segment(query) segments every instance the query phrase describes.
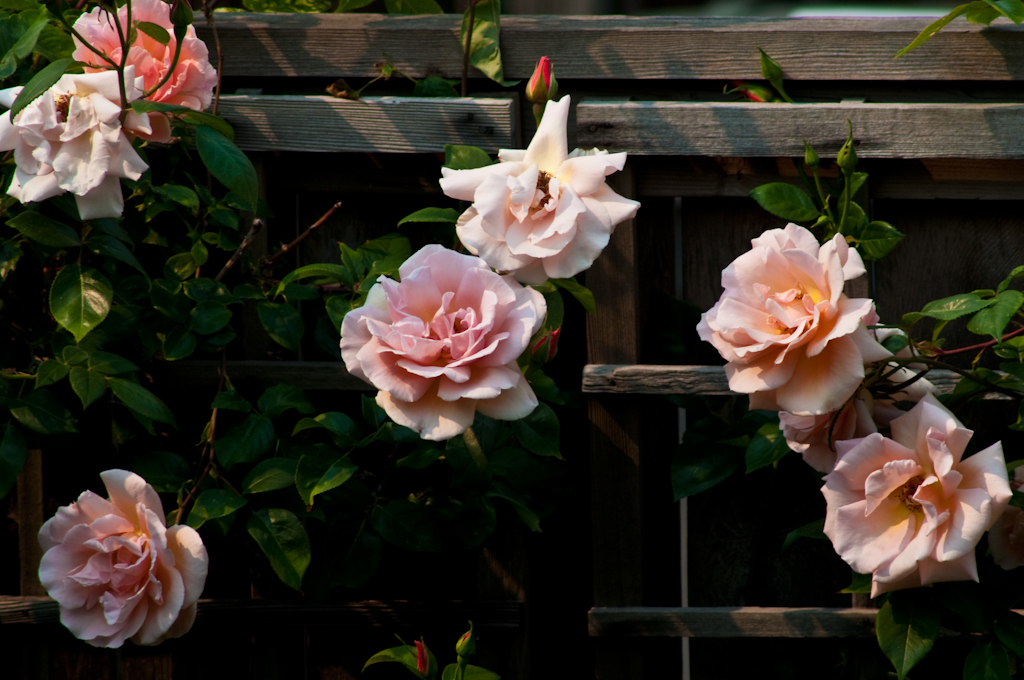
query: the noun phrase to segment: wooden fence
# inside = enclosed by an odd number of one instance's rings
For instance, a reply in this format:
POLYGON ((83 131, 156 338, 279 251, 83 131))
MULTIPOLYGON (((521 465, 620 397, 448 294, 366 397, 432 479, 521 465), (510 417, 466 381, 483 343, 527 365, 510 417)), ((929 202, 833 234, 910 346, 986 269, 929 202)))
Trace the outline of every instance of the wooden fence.
MULTIPOLYGON (((926 19, 724 19, 537 16, 504 18, 501 38, 506 78, 527 78, 540 55, 552 58, 562 91, 574 97, 571 142, 631 153, 630 164, 611 180, 619 192, 643 201, 637 219, 619 226, 608 248, 584 278, 597 298, 598 312, 586 320, 587 338, 564 338, 561 370, 588 395, 587 417, 564 423, 563 448, 576 481, 572 507, 553 519, 543 536, 505 530, 467 567, 454 573, 425 557, 424 574, 344 605, 316 605, 259 592, 246 581, 213 584, 214 599, 200 601, 200 619, 191 635, 151 650, 127 647, 119 653, 85 649, 56 626, 54 604, 40 597, 33 540, 46 508, 71 499, 52 497, 40 452, 32 455, 10 509, 21 538, 21 591, 0 600, 0 626, 18 678, 359 677, 359 665, 396 630, 441 644, 473 617, 480 633, 481 662, 511 680, 548 677, 679 678, 683 663, 679 638, 851 638, 871 637, 873 611, 834 594, 848 572, 813 567, 831 553, 827 543, 779 550, 779 500, 759 481, 738 477, 690 501, 683 522, 670 490, 670 458, 679 436, 680 412, 663 394, 728 394, 720 368, 659 365, 659 327, 667 324, 661 294, 678 295, 706 309, 719 297, 719 272, 758 234, 781 223, 744 196, 764 181, 794 181, 804 137, 825 157, 839 150, 850 119, 869 180, 870 212, 908 234, 905 244, 856 285, 874 297, 885 320, 946 294, 990 286, 1023 259, 1020 212, 1024 186, 1024 30, 1008 24, 984 28, 957 21, 905 59, 891 58, 927 24, 926 19), (757 45, 781 62, 797 105, 722 102, 726 81, 758 79, 757 45), (909 282, 906 272, 928 272, 918 284, 909 282)), ((268 15, 229 13, 216 16, 225 58, 223 112, 257 165, 264 195, 278 214, 256 249, 287 240, 342 196, 347 207, 300 248, 298 264, 331 260, 337 239, 353 242, 393 228, 397 217, 439 199, 437 155, 447 143, 477 144, 491 152, 528 141, 534 125, 529 108, 473 71, 470 99, 413 99, 393 82, 361 102, 324 98, 322 90, 336 78, 373 78, 384 55, 410 76, 460 77, 458 16, 268 15)), ((367 390, 337 362, 269 360, 267 340, 258 331, 246 334, 246 358, 228 366, 232 379, 291 383, 310 390, 367 390)), ((194 360, 166 373, 178 394, 213 386, 215 364, 194 360)), ((703 639, 693 645, 692 678, 722 678, 723 648, 703 639)), ((212 45, 210 28, 199 26, 200 35, 212 45)))

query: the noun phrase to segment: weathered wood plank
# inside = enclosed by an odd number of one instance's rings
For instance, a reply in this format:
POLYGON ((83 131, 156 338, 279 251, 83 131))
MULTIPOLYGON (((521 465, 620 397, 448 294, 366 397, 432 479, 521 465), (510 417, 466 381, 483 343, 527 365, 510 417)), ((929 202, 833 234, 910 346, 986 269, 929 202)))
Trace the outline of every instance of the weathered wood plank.
MULTIPOLYGON (((689 394, 709 396, 736 394, 729 389, 722 366, 702 366, 614 365, 590 364, 584 367, 582 391, 586 393, 653 394, 689 394)), ((952 391, 961 378, 959 374, 946 370, 931 370, 925 376, 935 387, 936 394, 946 394, 952 391)), ((986 398, 1000 400, 1010 399, 1000 394, 989 394, 986 398)))
POLYGON ((235 127, 237 145, 246 150, 407 153, 443 151, 445 143, 479 146, 493 153, 502 148, 514 148, 517 115, 514 98, 483 99, 392 97, 365 97, 358 102, 325 96, 278 95, 234 95, 221 97, 219 113, 235 127))
POLYGON ((865 158, 963 158, 1008 159, 1024 158, 1024 104, 944 104, 844 103, 780 104, 648 101, 620 103, 593 101, 577 105, 578 145, 646 155, 775 157, 803 155, 803 138, 823 155, 837 152, 847 137, 847 120, 852 121, 858 156, 865 158))
MULTIPOLYGON (((243 360, 226 362, 228 376, 234 381, 249 379, 258 380, 268 383, 284 383, 308 390, 375 390, 372 386, 348 373, 343 363, 337 362, 297 361, 292 362, 276 361, 243 360)), ((160 369, 161 383, 173 387, 184 387, 204 384, 215 385, 218 379, 219 361, 196 360, 176 362, 160 369)))
MULTIPOLYGON (((454 601, 382 601, 370 600, 350 603, 317 605, 294 601, 201 599, 198 604, 197 623, 263 626, 268 624, 290 626, 338 626, 360 628, 369 626, 391 628, 436 625, 463 626, 469 617, 477 627, 517 628, 521 623, 523 603, 513 601, 482 601, 476 602, 454 601)), ((47 597, 20 597, 0 596, 0 625, 36 625, 59 623, 59 608, 55 601, 47 597)))
MULTIPOLYGON (((556 66, 559 79, 760 79, 757 45, 779 60, 788 79, 833 81, 840 80, 1024 80, 1024 29, 1001 19, 988 29, 958 19, 925 45, 897 61, 892 57, 931 21, 926 18, 761 18, 570 16, 508 16, 502 18, 502 54, 506 78, 529 78, 539 54, 547 54, 556 66)), ((462 53, 458 38, 460 15, 403 16, 286 14, 231 14, 217 15, 217 25, 223 47, 225 76, 269 76, 372 77, 379 74, 384 52, 401 71, 418 78, 430 74, 452 78, 461 77, 462 53)), ((211 32, 198 21, 199 36, 212 45, 211 32)))

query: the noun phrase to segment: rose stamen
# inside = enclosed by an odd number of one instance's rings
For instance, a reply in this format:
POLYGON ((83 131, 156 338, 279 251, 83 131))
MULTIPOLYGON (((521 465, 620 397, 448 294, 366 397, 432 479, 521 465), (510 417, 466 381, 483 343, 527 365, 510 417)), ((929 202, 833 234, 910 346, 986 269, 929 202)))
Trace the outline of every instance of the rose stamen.
POLYGON ((66 122, 68 117, 71 97, 71 94, 65 94, 59 93, 54 95, 54 99, 57 116, 60 122, 66 122))
POLYGON ((913 477, 891 493, 889 497, 899 501, 909 510, 913 512, 919 511, 922 505, 912 498, 924 479, 919 475, 913 477))

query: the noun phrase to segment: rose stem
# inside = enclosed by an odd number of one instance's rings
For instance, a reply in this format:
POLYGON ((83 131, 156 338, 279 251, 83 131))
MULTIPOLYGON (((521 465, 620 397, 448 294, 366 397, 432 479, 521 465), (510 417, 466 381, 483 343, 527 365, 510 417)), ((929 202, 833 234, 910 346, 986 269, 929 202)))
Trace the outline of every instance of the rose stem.
POLYGON ((263 265, 265 269, 271 267, 277 260, 296 247, 313 233, 313 231, 321 226, 342 206, 342 202, 337 202, 323 215, 314 223, 287 245, 283 245, 279 251, 270 256, 264 258, 263 265))
POLYGON ((229 260, 223 267, 217 275, 214 280, 220 281, 237 262, 241 257, 244 251, 251 243, 255 236, 263 226, 263 220, 260 218, 255 218, 251 228, 244 238, 242 243, 229 260))
MULTIPOLYGON (((184 510, 213 465, 214 457, 214 445, 217 415, 219 409, 214 407, 211 414, 209 435, 204 450, 209 452, 209 460, 184 500, 178 508, 174 524, 180 524, 184 510)), ((218 383, 215 398, 222 391, 226 378, 226 366, 225 351, 222 347, 218 375, 218 383)))
POLYGON ((1002 336, 999 341, 993 340, 969 346, 948 350, 943 350, 939 348, 932 350, 937 356, 945 356, 972 351, 979 349, 985 349, 1013 337, 1024 333, 1024 326, 1002 336))

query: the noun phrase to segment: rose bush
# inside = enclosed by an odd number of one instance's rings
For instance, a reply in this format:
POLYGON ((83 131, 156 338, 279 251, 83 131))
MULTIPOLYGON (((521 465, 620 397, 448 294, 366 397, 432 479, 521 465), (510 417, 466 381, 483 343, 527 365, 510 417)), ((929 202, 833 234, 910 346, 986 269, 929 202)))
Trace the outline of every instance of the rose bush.
POLYGON ((863 438, 837 442, 838 458, 835 469, 825 477, 822 492, 828 505, 824 530, 839 555, 858 573, 872 573, 872 597, 889 591, 946 581, 978 580, 974 546, 1004 511, 1011 496, 1000 442, 963 460, 964 450, 972 434, 933 395, 926 395, 912 410, 890 422, 892 439, 875 433, 863 438))
POLYGON ((443 440, 458 435, 472 424, 476 411, 499 420, 513 420, 525 417, 537 406, 537 398, 515 362, 543 321, 547 307, 541 293, 491 271, 483 260, 457 253, 438 245, 429 245, 416 252, 399 268, 400 282, 382 276, 369 292, 365 305, 349 312, 343 320, 340 350, 348 371, 378 388, 377 402, 396 423, 417 431, 424 439, 443 440))
POLYGON ((467 170, 442 169, 441 187, 447 196, 474 203, 459 217, 456 233, 467 249, 495 269, 510 272, 518 281, 539 284, 549 278, 567 278, 588 269, 606 246, 616 225, 635 215, 640 203, 622 197, 608 187, 604 178, 624 166, 626 154, 597 150, 568 152, 566 130, 570 104, 569 96, 548 102, 537 133, 526 150, 500 150, 498 164, 467 170))
MULTIPOLYGON (((120 178, 138 179, 148 167, 132 146, 123 128, 144 132, 151 129, 147 118, 130 111, 122 128, 119 86, 116 71, 100 73, 62 76, 52 88, 26 106, 12 122, 9 111, 0 116, 0 151, 13 151, 17 166, 12 184, 6 192, 23 203, 42 201, 68 191, 74 193, 82 220, 106 217, 118 217, 124 212, 120 178)), ((130 102, 142 95, 132 69, 125 69, 127 98, 130 102)), ((10 107, 23 88, 17 87, 0 91, 0 104, 10 107)))
POLYGON ((75 635, 95 646, 119 648, 127 638, 140 645, 152 645, 184 634, 191 628, 196 612, 196 603, 204 587, 208 564, 207 552, 197 531, 185 525, 165 526, 162 505, 154 489, 139 476, 125 470, 109 470, 100 474, 110 497, 105 499, 90 491, 83 492, 76 502, 62 508, 40 528, 39 541, 45 551, 38 571, 41 582, 60 607, 61 622, 75 635))
POLYGON ((752 249, 732 262, 722 273, 723 293, 718 303, 702 316, 697 328, 700 338, 713 344, 725 360, 730 389, 750 395, 750 408, 780 410, 803 415, 819 415, 838 410, 857 391, 865 375, 864 364, 893 356, 867 332, 866 325, 879 321, 870 298, 850 299, 843 292, 844 282, 865 273, 861 258, 839 234, 821 247, 810 231, 794 223, 783 229, 773 229, 752 240, 752 249))
MULTIPOLYGON (((210 106, 217 81, 217 71, 210 63, 207 45, 196 36, 194 27, 189 26, 182 44, 179 60, 167 82, 146 99, 153 101, 184 106, 201 112, 210 106)), ((139 87, 145 91, 153 89, 164 79, 173 64, 173 57, 177 44, 170 18, 170 5, 160 0, 132 0, 132 21, 154 24, 168 32, 169 42, 165 45, 144 31, 139 29, 129 50, 127 63, 143 81, 139 87)), ((117 28, 109 12, 99 6, 82 15, 74 23, 75 30, 92 45, 119 64, 123 54, 117 28)), ((140 136, 149 140, 167 143, 171 138, 171 127, 166 115, 154 112, 145 115, 150 119, 151 132, 140 131, 140 136)), ((76 38, 74 58, 87 64, 86 72, 100 72, 111 68, 76 38)), ((127 5, 120 5, 116 20, 127 34, 127 5)))
MULTIPOLYGON (((996 520, 989 532, 989 544, 994 562, 1006 571, 1024 565, 1024 512, 1019 508, 1008 505, 1003 512, 996 520)), ((1013 491, 1020 491, 1024 486, 1024 467, 1017 467, 1014 471, 1014 476, 1010 484, 1013 491)))

